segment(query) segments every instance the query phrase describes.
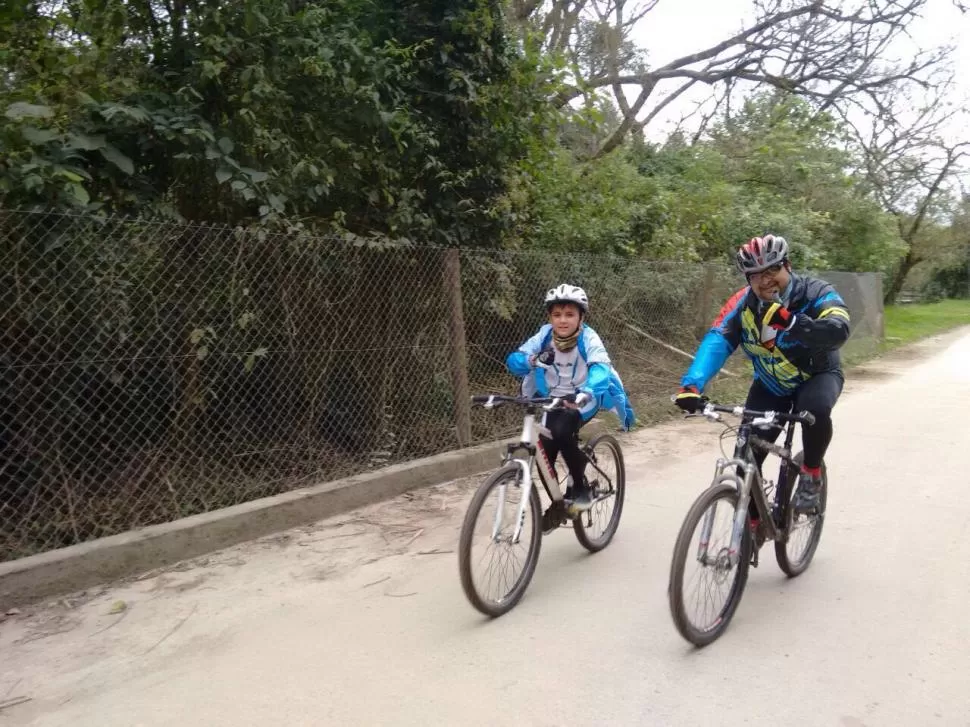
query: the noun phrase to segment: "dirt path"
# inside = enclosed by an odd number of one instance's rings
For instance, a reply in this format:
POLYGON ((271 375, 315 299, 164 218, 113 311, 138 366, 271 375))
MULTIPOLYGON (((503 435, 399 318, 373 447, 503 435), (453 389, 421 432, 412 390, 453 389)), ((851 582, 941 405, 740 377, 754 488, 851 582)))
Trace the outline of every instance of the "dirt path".
POLYGON ((679 421, 622 438, 630 481, 623 521, 613 545, 589 557, 566 529, 546 538, 537 572, 525 599, 507 617, 487 623, 463 601, 454 550, 465 505, 479 478, 453 482, 114 585, 8 616, 0 625, 0 725, 374 725, 378 724, 673 725, 765 723, 766 718, 810 725, 970 725, 970 624, 964 616, 970 573, 966 477, 970 438, 970 331, 965 329, 898 352, 855 373, 836 412, 836 437, 829 454, 832 488, 824 537, 812 568, 797 580, 785 581, 767 548, 728 633, 710 648, 695 652, 676 634, 667 611, 666 587, 671 547, 686 509, 711 476, 719 429, 703 420, 679 421), (5 701, 24 696, 31 700, 4 708, 5 701))

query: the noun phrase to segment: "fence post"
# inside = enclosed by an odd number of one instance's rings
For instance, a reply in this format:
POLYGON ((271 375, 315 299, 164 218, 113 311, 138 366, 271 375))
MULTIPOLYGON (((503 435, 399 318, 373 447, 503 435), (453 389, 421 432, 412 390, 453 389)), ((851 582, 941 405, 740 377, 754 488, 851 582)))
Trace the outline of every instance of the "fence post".
POLYGON ((460 268, 460 252, 458 248, 451 248, 444 251, 444 274, 443 279, 445 298, 449 308, 449 324, 454 410, 456 430, 459 447, 468 446, 471 442, 471 430, 470 399, 468 377, 466 337, 463 309, 460 268))
POLYGON ((885 310, 884 301, 882 293, 883 289, 883 273, 873 273, 874 281, 871 287, 877 309, 875 331, 878 343, 884 341, 885 337, 885 310))
POLYGON ((704 266, 704 276, 699 289, 695 305, 695 336, 699 339, 703 337, 707 332, 711 323, 709 315, 708 308, 712 300, 714 290, 715 278, 715 269, 713 265, 709 264, 704 266))

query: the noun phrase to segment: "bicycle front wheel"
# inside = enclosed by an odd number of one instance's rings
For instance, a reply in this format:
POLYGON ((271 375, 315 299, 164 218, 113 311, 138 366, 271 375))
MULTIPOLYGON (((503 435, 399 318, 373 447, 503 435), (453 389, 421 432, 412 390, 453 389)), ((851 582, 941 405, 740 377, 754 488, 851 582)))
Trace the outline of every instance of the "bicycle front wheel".
POLYGON ((537 490, 532 486, 524 493, 520 467, 511 462, 495 472, 478 488, 469 505, 461 530, 458 553, 460 578, 464 592, 470 603, 480 612, 491 617, 501 616, 513 608, 522 597, 535 571, 542 540, 541 507, 537 490), (523 520, 517 537, 518 514, 523 497, 527 499, 523 520))
POLYGON ((727 627, 738 606, 746 584, 752 544, 749 530, 745 528, 741 541, 740 558, 733 566, 730 561, 730 549, 734 518, 738 502, 737 488, 723 483, 707 489, 696 500, 684 520, 674 547, 668 591, 669 605, 675 626, 684 639, 697 646, 706 646, 718 638, 727 627), (706 539, 706 547, 700 547, 706 539))
POLYGON ((575 535, 582 546, 592 553, 600 551, 608 545, 614 536, 618 527, 623 508, 625 492, 625 467, 621 448, 618 441, 612 435, 602 434, 593 439, 585 448, 589 462, 586 469, 587 478, 593 490, 594 503, 591 509, 578 515, 573 521, 575 535))

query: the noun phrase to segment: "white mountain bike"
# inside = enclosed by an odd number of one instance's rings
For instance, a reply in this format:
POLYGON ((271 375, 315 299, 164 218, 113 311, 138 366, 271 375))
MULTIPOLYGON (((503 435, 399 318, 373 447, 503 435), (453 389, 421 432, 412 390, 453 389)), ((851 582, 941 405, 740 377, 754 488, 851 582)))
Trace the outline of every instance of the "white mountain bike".
POLYGON ((592 507, 574 517, 569 516, 561 484, 566 484, 568 477, 558 478, 538 435, 550 436, 543 423, 536 422, 536 414, 562 408, 571 397, 530 398, 499 395, 472 396, 472 402, 490 410, 503 405, 517 405, 525 409, 522 431, 518 442, 509 444, 501 466, 479 486, 470 503, 461 529, 458 556, 462 587, 468 599, 477 610, 491 617, 501 616, 513 608, 522 597, 535 571, 543 536, 571 521, 577 539, 589 552, 598 552, 609 544, 616 532, 622 512, 625 488, 625 471, 621 447, 614 437, 603 432, 581 447, 588 458, 586 476, 592 495, 592 507), (534 470, 550 500, 550 506, 543 515, 534 470), (475 571, 483 566, 485 583, 475 571), (488 498, 495 499, 494 507, 485 507, 488 498))

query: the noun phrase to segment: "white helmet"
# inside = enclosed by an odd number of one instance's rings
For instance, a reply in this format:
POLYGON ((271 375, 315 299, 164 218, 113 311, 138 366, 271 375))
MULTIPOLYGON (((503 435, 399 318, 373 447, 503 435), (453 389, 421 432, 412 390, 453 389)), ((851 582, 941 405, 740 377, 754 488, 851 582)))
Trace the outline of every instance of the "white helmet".
POLYGON ((747 275, 763 271, 770 267, 787 261, 789 250, 788 244, 784 237, 769 234, 762 237, 754 237, 739 248, 736 257, 737 266, 740 272, 747 275))
POLYGON ((572 303, 578 305, 584 313, 588 313, 589 307, 588 298, 586 292, 580 287, 567 284, 562 284, 557 287, 549 290, 545 297, 545 304, 547 309, 556 303, 572 303))

